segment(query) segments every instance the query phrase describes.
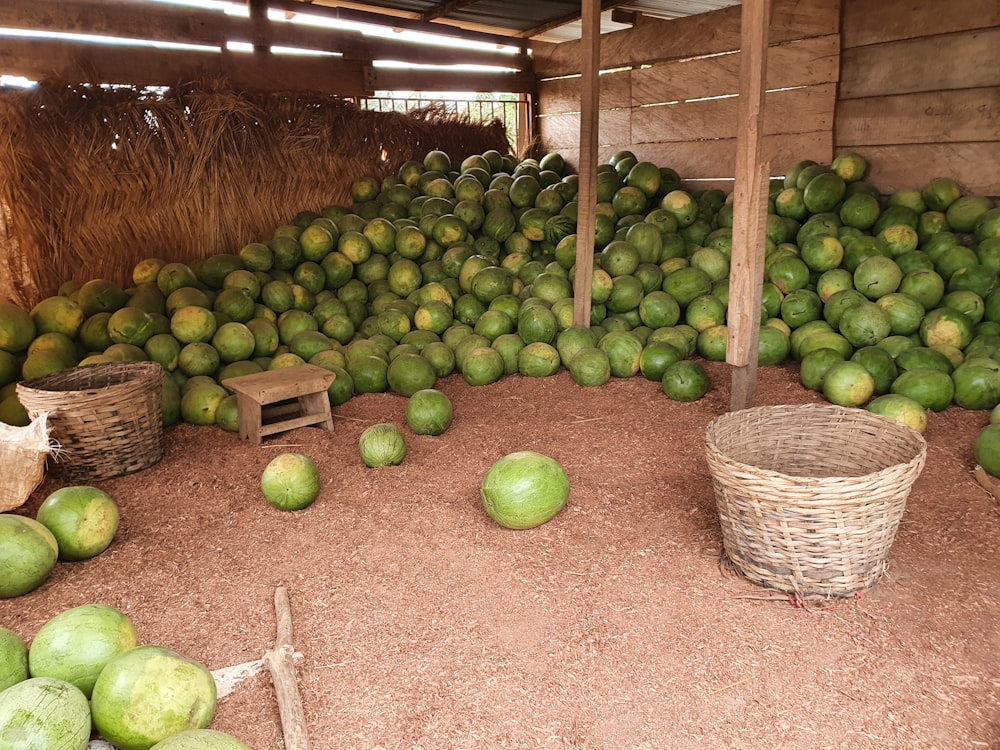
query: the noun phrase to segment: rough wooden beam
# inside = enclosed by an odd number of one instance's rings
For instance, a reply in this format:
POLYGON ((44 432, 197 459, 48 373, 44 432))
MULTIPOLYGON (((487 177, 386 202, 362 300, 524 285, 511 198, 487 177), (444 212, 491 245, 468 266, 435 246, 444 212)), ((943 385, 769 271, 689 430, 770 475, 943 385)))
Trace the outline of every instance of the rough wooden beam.
POLYGON ((277 635, 274 647, 265 653, 263 659, 271 674, 276 693, 282 727, 285 750, 309 750, 310 746, 308 738, 303 707, 296 680, 294 657, 294 649, 292 643, 292 622, 287 590, 282 585, 275 590, 274 602, 277 622, 277 635))
POLYGON ((0 47, 0 68, 12 75, 21 75, 34 80, 73 84, 102 83, 142 86, 174 86, 187 81, 218 76, 224 77, 236 88, 283 91, 310 91, 350 97, 371 95, 366 85, 366 66, 361 62, 332 57, 316 58, 270 55, 263 61, 253 54, 225 52, 202 52, 142 47, 98 45, 60 40, 28 39, 12 38, 0 47))
MULTIPOLYGON (((416 64, 484 65, 531 70, 531 59, 525 54, 515 55, 498 50, 470 49, 454 45, 429 45, 416 42, 363 35, 357 31, 228 16, 217 11, 149 3, 136 4, 133 0, 71 0, 59 4, 59 14, 53 14, 49 6, 26 0, 9 0, 0 4, 0 27, 51 32, 61 32, 223 47, 229 42, 266 43, 275 46, 340 53, 352 59, 384 59, 416 64)), ((322 8, 314 13, 323 16, 322 8)))
POLYGON ((478 31, 432 21, 420 21, 414 14, 394 15, 343 7, 332 7, 316 3, 304 3, 299 0, 269 0, 268 5, 272 8, 294 13, 306 13, 326 18, 404 29, 459 38, 465 40, 521 47, 525 43, 514 34, 500 34, 478 31))
POLYGON ((741 60, 734 203, 734 215, 728 322, 727 362, 732 366, 731 410, 752 407, 756 394, 757 364, 764 261, 764 233, 769 163, 761 161, 761 139, 763 127, 764 83, 767 59, 768 30, 771 14, 770 0, 743 3, 741 21, 741 60))
POLYGON ((592 284, 594 256, 595 223, 597 180, 597 164, 600 93, 599 82, 600 36, 600 0, 582 0, 582 63, 579 186, 577 199, 579 207, 577 229, 576 261, 574 285, 574 325, 589 326, 591 321, 592 284))

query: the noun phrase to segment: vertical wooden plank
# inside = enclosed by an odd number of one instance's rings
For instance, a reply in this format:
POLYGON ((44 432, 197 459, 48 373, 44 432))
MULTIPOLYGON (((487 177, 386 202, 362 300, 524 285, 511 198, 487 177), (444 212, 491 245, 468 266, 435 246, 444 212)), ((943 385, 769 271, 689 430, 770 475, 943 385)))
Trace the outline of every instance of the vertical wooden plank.
POLYGON ((255 53, 262 56, 270 53, 270 24, 268 18, 268 8, 266 0, 247 0, 253 34, 253 45, 255 53))
POLYGON ((537 134, 537 121, 536 114, 538 97, 530 94, 520 94, 517 109, 517 143, 513 145, 518 156, 527 154, 537 134))
POLYGON ((597 149, 599 115, 599 77, 601 0, 582 0, 581 37, 582 63, 580 138, 580 150, 576 262, 574 288, 574 325, 590 326, 595 228, 597 149))
POLYGON ((764 84, 766 68, 768 32, 770 21, 771 0, 745 0, 742 5, 740 85, 734 198, 733 241, 730 280, 730 298, 728 314, 729 336, 727 344, 727 362, 734 367, 732 374, 731 409, 736 410, 753 406, 756 392, 759 332, 764 259, 764 223, 766 219, 766 188, 770 164, 761 160, 761 137, 763 125, 764 84))

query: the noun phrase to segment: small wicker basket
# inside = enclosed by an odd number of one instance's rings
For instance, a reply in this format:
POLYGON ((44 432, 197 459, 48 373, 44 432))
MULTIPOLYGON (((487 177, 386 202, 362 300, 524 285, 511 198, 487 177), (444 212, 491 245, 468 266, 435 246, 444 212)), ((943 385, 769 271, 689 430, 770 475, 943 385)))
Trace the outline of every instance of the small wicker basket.
POLYGON ((52 473, 70 481, 98 481, 139 471, 159 461, 162 456, 162 390, 165 374, 162 366, 154 362, 121 362, 78 367, 17 384, 18 397, 30 416, 48 411, 51 437, 62 446, 58 457, 51 467, 52 473))
POLYGON ((852 409, 826 404, 760 406, 724 414, 711 421, 706 430, 706 453, 714 487, 726 555, 738 572, 754 582, 805 598, 848 596, 873 586, 886 569, 888 556, 912 485, 921 472, 926 458, 926 442, 918 432, 897 422, 861 409, 852 409))

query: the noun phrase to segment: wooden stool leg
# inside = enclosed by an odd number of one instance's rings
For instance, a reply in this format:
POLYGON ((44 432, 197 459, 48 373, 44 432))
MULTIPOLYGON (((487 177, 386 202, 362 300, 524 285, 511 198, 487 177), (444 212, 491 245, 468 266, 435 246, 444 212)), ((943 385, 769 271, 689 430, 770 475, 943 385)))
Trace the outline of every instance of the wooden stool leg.
POLYGON ((262 440, 261 430, 262 420, 262 407, 256 400, 243 394, 237 394, 238 424, 239 432, 242 439, 248 440, 257 445, 261 444, 262 440))
POLYGON ((309 394, 299 397, 299 401, 303 415, 321 415, 326 418, 316 424, 321 424, 321 425, 331 432, 334 428, 329 400, 328 391, 324 390, 318 393, 309 394))

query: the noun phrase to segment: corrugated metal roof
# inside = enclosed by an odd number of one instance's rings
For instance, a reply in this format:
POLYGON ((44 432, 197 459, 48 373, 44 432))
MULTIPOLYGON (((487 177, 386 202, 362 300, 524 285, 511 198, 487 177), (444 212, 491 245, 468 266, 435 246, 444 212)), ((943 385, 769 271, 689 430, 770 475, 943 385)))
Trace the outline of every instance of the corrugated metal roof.
MULTIPOLYGON (((354 2, 350 0, 299 0, 294 3, 284 3, 285 8, 299 4, 385 15, 390 21, 429 24, 451 26, 503 36, 552 42, 566 41, 579 38, 581 33, 581 3, 574 0, 378 0, 374 2, 354 2)), ((628 24, 616 22, 612 18, 613 9, 629 11, 658 18, 674 18, 698 14, 740 4, 738 0, 604 0, 601 27, 602 33, 628 28, 628 24)))

